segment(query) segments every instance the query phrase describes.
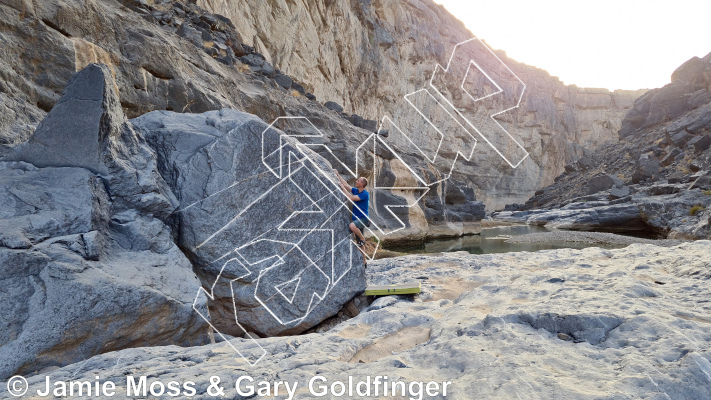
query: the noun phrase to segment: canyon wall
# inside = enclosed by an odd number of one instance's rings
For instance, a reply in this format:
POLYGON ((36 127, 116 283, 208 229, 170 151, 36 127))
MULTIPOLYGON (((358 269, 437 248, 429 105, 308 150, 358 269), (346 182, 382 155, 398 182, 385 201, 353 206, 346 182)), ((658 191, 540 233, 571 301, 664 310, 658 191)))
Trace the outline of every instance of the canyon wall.
MULTIPOLYGON (((231 19, 245 42, 253 46, 279 69, 302 80, 305 87, 320 99, 342 104, 347 112, 378 120, 389 115, 398 126, 417 117, 417 111, 408 105, 403 96, 425 87, 437 63, 446 66, 455 45, 472 37, 478 32, 471 32, 444 8, 430 0, 286 1, 272 0, 256 2, 244 0, 198 0, 197 4, 213 12, 225 15, 231 19)), ((519 139, 531 157, 515 170, 504 164, 482 140, 472 162, 463 162, 455 168, 454 178, 471 186, 489 209, 500 208, 509 203, 523 202, 563 172, 566 164, 581 157, 587 149, 592 149, 605 142, 616 141, 622 120, 633 103, 645 91, 613 91, 567 86, 543 70, 520 63, 506 57, 504 52, 497 50, 497 54, 527 86, 520 108, 509 114, 513 124, 512 134, 519 139)))
POLYGON ((622 231, 627 233, 634 230, 673 238, 688 239, 709 239, 711 231, 711 53, 703 57, 693 57, 676 69, 671 75, 671 82, 661 88, 650 90, 638 99, 623 121, 618 142, 603 145, 593 154, 566 166, 566 172, 558 177, 554 184, 540 190, 516 212, 494 214, 498 218, 510 217, 519 221, 568 229, 622 231))
MULTIPOLYGON (((445 64, 456 44, 473 36, 456 18, 430 1, 335 2, 331 1, 299 2, 215 2, 194 4, 165 0, 113 2, 0 2, 0 31, 3 36, 3 56, 0 62, 0 108, 7 110, 0 119, 0 159, 5 149, 26 141, 40 120, 54 107, 71 75, 93 61, 108 65, 122 108, 130 119, 155 110, 195 113, 228 108, 252 113, 268 123, 278 117, 298 115, 312 118, 328 136, 329 146, 341 161, 355 162, 354 151, 378 126, 362 124, 352 113, 377 121, 388 115, 399 126, 415 134, 429 148, 436 138, 402 96, 426 86, 436 63, 445 64), (348 114, 331 110, 321 105, 330 100, 344 105, 348 114)), ((519 108, 503 115, 513 135, 531 155, 514 170, 480 138, 471 161, 458 161, 449 180, 442 182, 445 175, 421 155, 408 149, 408 142, 392 134, 383 140, 397 149, 431 189, 424 200, 402 214, 411 236, 460 234, 469 231, 461 225, 483 217, 482 201, 489 212, 511 203, 521 203, 554 180, 566 166, 600 144, 616 140, 622 119, 639 93, 568 87, 545 71, 508 59, 501 50, 495 53, 527 85, 519 108)), ((363 168, 367 177, 386 175, 389 182, 407 182, 407 168, 379 153, 377 165, 363 168)), ((372 212, 384 218, 391 218, 382 205, 388 203, 375 198, 372 212)), ((414 193, 394 193, 386 201, 413 202, 414 193)), ((485 68, 492 68, 493 57, 470 53, 485 68)))

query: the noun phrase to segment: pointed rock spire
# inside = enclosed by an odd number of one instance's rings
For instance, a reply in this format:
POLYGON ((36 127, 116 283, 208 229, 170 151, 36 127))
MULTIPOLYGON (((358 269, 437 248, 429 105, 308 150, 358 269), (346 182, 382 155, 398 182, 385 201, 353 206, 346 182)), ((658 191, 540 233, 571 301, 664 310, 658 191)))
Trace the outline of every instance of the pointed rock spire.
POLYGON ((16 153, 10 158, 29 162, 38 167, 82 167, 102 175, 109 173, 103 155, 109 138, 119 136, 126 119, 114 88, 113 78, 108 67, 102 64, 90 64, 71 78, 63 96, 37 128, 32 137, 17 149, 16 153))

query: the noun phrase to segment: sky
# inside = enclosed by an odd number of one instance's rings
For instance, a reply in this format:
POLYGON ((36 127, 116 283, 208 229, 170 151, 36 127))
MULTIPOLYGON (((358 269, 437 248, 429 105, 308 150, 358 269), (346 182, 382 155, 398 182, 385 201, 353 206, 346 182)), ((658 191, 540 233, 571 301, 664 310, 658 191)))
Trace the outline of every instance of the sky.
POLYGON ((443 5, 455 16, 462 21, 473 34, 482 39, 492 48, 504 50, 510 58, 544 69, 566 83, 584 87, 615 89, 630 89, 657 88, 669 83, 672 72, 683 63, 694 56, 702 57, 711 52, 711 0, 642 1, 638 0, 527 0, 433 0, 443 5))

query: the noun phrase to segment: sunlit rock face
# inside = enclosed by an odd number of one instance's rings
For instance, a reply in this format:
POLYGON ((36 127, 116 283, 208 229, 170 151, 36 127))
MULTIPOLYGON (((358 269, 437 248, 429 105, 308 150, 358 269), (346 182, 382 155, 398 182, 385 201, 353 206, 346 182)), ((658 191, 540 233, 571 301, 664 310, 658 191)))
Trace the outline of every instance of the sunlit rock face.
MULTIPOLYGON (((427 86, 436 63, 446 66, 455 45, 472 37, 478 32, 472 32, 442 7, 429 0, 402 1, 390 0, 343 2, 323 0, 313 2, 301 0, 287 3, 277 1, 217 0, 198 0, 200 6, 231 18, 245 42, 255 47, 276 67, 304 82, 307 91, 313 92, 320 101, 336 101, 348 111, 377 121, 388 115, 401 128, 437 139, 416 111, 402 97, 427 86)), ((581 157, 585 151, 608 141, 616 141, 622 118, 642 91, 609 91, 605 89, 585 89, 566 85, 543 70, 510 60, 502 51, 498 55, 527 86, 519 109, 502 117, 511 124, 511 132, 531 155, 515 171, 480 139, 472 162, 462 162, 456 167, 454 177, 470 186, 490 210, 501 208, 506 204, 523 202, 563 172, 566 164, 581 157)), ((472 54, 471 58, 490 71, 498 66, 487 54, 472 54)))
MULTIPOLYGON (((38 3, 19 2, 0 6, 0 23, 5 31, 0 106, 0 144, 13 146, 26 141, 47 112, 59 101, 65 84, 72 74, 94 61, 108 66, 123 112, 131 119, 155 110, 196 113, 227 108, 251 113, 268 123, 283 115, 308 116, 329 135, 332 151, 348 162, 355 162, 353 151, 379 126, 376 122, 388 115, 394 126, 416 139, 422 148, 432 152, 439 147, 438 134, 402 96, 426 87, 437 62, 445 66, 456 44, 474 35, 441 7, 429 1, 336 2, 326 1, 288 3, 288 9, 279 2, 213 1, 194 4, 163 1, 110 3, 97 0, 80 3, 62 1, 38 3)), ((411 181, 410 172, 414 170, 431 189, 424 199, 399 215, 406 225, 399 238, 409 240, 427 236, 461 234, 479 229, 471 226, 486 213, 512 203, 522 203, 562 172, 565 166, 602 142, 614 141, 623 116, 639 93, 568 87, 544 71, 508 59, 502 51, 495 54, 527 85, 518 109, 502 115, 501 122, 530 155, 514 170, 480 136, 470 162, 458 160, 449 180, 444 172, 411 145, 392 125, 384 141, 395 148, 408 164, 395 161, 389 154, 379 153, 376 164, 364 168, 366 177, 383 176, 388 183, 406 184, 411 181)), ((415 202, 416 194, 406 192, 374 195, 373 213, 396 224, 384 206, 393 202, 401 204, 415 202)), ((470 54, 494 78, 503 70, 492 53, 470 54)), ((440 154, 451 161, 458 150, 472 150, 456 141, 444 141, 440 154)), ((432 114, 442 132, 458 125, 448 114, 441 110, 432 114)), ((480 115, 501 110, 498 100, 482 107, 480 115)))

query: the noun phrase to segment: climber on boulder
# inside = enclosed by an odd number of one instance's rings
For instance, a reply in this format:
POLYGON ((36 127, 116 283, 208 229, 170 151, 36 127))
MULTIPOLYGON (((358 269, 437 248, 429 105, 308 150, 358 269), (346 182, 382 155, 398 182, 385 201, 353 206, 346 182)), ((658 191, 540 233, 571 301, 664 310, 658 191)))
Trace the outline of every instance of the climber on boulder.
POLYGON ((365 239, 362 233, 363 228, 371 226, 368 214, 369 202, 369 193, 365 189, 368 183, 367 179, 363 177, 358 178, 355 183, 355 187, 351 187, 340 175, 337 170, 334 169, 339 180, 340 187, 343 192, 354 204, 352 211, 352 221, 349 225, 350 231, 356 236, 358 247, 362 247, 365 243, 365 239))

